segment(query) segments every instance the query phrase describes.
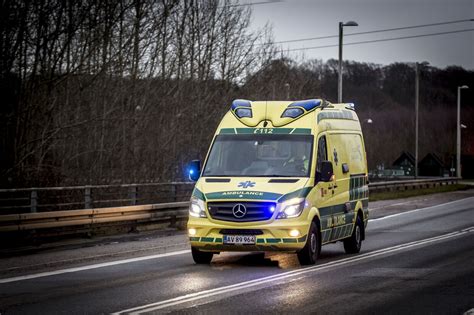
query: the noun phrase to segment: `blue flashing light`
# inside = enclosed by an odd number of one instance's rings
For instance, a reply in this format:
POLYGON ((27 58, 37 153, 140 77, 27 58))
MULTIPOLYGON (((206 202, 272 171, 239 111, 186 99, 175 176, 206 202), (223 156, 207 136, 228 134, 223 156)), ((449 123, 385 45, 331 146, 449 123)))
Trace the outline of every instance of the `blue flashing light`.
POLYGON ((321 105, 321 100, 319 99, 313 99, 309 100, 306 100, 294 102, 287 106, 290 107, 301 107, 305 109, 307 111, 309 111, 315 108, 316 107, 321 105))
POLYGON ((185 172, 188 176, 190 180, 195 181, 196 181, 199 179, 201 170, 201 161, 199 160, 192 160, 187 166, 185 172))
POLYGON ((346 103, 346 108, 348 109, 355 110, 355 104, 353 103, 346 103))
POLYGON ((236 113, 237 117, 242 118, 247 117, 251 118, 252 116, 252 112, 251 108, 237 108, 235 111, 235 115, 236 113))
POLYGON ((281 117, 282 118, 288 117, 290 118, 294 118, 298 117, 304 113, 304 111, 300 108, 286 108, 281 117))
POLYGON ((237 99, 232 102, 231 110, 235 110, 238 107, 251 107, 251 101, 247 100, 239 99, 237 99))

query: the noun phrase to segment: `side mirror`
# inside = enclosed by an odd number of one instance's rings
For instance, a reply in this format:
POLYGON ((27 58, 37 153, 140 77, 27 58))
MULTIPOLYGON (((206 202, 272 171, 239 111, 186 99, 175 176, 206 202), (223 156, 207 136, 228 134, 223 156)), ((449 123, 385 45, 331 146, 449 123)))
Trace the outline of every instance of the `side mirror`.
POLYGON ((199 179, 201 171, 201 161, 199 160, 192 160, 189 165, 188 168, 188 175, 190 180, 192 181, 196 181, 199 179))
POLYGON ((334 173, 333 172, 333 167, 332 162, 328 161, 322 161, 321 168, 321 181, 326 182, 332 181, 331 180, 331 179, 334 173))

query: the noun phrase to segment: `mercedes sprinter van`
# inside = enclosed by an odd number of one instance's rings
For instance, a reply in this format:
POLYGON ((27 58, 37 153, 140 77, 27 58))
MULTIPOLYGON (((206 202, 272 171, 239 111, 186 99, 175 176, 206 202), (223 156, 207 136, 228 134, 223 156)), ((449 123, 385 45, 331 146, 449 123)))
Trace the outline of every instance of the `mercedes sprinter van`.
POLYGON ((368 186, 366 154, 360 122, 352 104, 332 104, 324 100, 313 99, 300 101, 259 101, 235 100, 217 128, 202 168, 199 160, 192 161, 188 169, 190 178, 196 182, 192 195, 189 211, 188 233, 195 263, 210 263, 214 254, 226 251, 275 251, 296 252, 301 264, 314 264, 318 257, 322 245, 342 240, 346 253, 359 253, 368 219, 368 186))

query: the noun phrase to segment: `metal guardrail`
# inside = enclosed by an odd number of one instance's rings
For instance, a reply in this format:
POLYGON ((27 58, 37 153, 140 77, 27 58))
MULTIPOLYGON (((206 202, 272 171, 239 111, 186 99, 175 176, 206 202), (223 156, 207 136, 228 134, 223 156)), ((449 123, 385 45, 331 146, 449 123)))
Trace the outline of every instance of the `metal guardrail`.
POLYGON ((0 232, 6 232, 23 231, 48 228, 58 228, 70 226, 89 225, 94 225, 104 223, 143 220, 155 221, 172 220, 179 221, 187 218, 189 202, 176 202, 174 203, 169 203, 121 207, 97 209, 75 210, 57 211, 38 213, 12 214, 10 215, 0 215, 0 232))
POLYGON ((455 178, 452 177, 448 178, 440 178, 424 179, 408 180, 394 181, 378 182, 374 182, 369 184, 369 191, 372 192, 388 191, 405 190, 416 189, 429 188, 446 185, 457 184, 460 178, 455 178))
POLYGON ((54 211, 111 207, 144 204, 152 204, 184 201, 189 199, 194 183, 188 182, 171 182, 166 183, 123 184, 119 185, 93 185, 62 187, 27 188, 11 189, 0 189, 0 214, 14 214, 28 212, 33 213, 45 211, 54 211))
MULTIPOLYGON (((187 219, 188 215, 187 208, 189 204, 188 200, 181 202, 177 202, 154 204, 104 208, 79 210, 53 211, 38 213, 28 213, 0 215, 0 232, 6 232, 23 231, 50 228, 58 228, 70 226, 88 225, 90 226, 105 223, 113 222, 136 221, 140 220, 145 221, 158 221, 171 220, 178 221, 187 219)), ((427 188, 444 185, 456 184, 459 178, 437 178, 435 179, 409 180, 402 181, 369 183, 369 187, 370 191, 388 191, 427 188)))

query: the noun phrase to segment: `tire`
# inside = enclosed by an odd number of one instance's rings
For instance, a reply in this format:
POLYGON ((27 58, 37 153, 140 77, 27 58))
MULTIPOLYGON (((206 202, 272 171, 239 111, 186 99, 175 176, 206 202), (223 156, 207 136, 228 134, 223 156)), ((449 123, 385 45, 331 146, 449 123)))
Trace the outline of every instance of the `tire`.
POLYGON ((346 253, 348 254, 352 254, 359 253, 361 248, 362 242, 363 225, 362 221, 359 216, 357 216, 356 223, 352 235, 348 238, 344 240, 344 248, 346 253))
POLYGON ((308 237, 305 244, 304 248, 297 252, 298 259, 301 265, 310 265, 315 264, 316 260, 317 260, 321 250, 321 246, 319 229, 316 224, 312 222, 309 230, 308 237))
POLYGON ((194 247, 191 247, 192 255, 193 259, 196 264, 210 264, 211 260, 212 260, 213 254, 212 252, 207 252, 201 251, 198 249, 194 247))

